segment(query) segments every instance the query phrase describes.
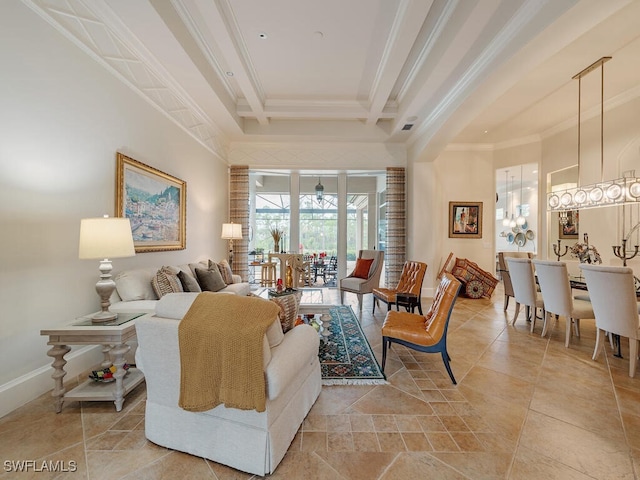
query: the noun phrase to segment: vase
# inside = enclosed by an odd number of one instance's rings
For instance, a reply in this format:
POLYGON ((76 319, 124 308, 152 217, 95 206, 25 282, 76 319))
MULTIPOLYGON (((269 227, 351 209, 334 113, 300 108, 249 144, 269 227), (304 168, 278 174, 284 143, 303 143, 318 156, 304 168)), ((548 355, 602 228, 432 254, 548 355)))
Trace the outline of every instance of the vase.
POLYGON ((280 251, 279 245, 279 241, 274 241, 274 251, 275 253, 279 253, 280 251))

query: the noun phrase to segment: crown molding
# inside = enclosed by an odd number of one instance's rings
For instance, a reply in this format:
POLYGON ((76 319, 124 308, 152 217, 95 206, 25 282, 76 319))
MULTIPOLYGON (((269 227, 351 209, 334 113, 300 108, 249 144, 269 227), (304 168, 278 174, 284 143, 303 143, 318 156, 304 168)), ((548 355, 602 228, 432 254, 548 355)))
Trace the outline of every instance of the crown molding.
POLYGON ((53 5, 45 0, 22 0, 22 2, 78 47, 175 124, 221 160, 225 162, 228 139, 196 104, 129 29, 122 22, 106 3, 81 0, 66 0, 64 7, 53 5), (108 49, 100 47, 106 40, 111 42, 108 49))

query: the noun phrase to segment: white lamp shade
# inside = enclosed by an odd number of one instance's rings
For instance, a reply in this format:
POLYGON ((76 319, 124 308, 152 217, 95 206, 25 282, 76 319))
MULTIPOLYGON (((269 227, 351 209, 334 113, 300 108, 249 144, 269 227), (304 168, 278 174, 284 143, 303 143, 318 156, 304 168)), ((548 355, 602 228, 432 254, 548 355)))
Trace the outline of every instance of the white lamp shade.
POLYGON ((222 239, 235 240, 242 239, 242 225, 233 223, 226 223, 222 225, 222 230, 221 237, 222 239))
POLYGON ((79 245, 79 259, 98 259, 128 257, 135 255, 135 251, 130 222, 128 218, 111 217, 104 217, 100 218, 90 218, 81 220, 79 245))

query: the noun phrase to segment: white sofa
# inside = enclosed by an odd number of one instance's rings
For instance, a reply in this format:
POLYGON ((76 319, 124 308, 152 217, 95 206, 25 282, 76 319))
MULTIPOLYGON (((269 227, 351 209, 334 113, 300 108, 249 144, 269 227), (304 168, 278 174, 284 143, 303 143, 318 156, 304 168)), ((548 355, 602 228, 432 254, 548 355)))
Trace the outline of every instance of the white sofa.
POLYGON ((238 410, 220 405, 208 411, 196 413, 183 410, 178 405, 180 389, 180 356, 178 338, 178 325, 197 294, 189 293, 166 294, 157 304, 156 315, 135 321, 139 345, 136 355, 137 366, 144 372, 147 386, 145 433, 149 440, 159 445, 209 459, 243 471, 262 476, 273 472, 285 454, 299 427, 321 391, 321 375, 318 357, 319 339, 316 331, 308 325, 297 326, 283 335, 277 316, 265 336, 264 357, 267 403, 265 412, 258 413, 254 410, 238 410))
MULTIPOLYGON (((116 284, 116 289, 110 299, 111 303, 110 310, 114 312, 154 312, 158 297, 152 287, 152 280, 161 266, 143 268, 123 271, 114 276, 114 280, 116 284)), ((250 292, 250 286, 248 282, 242 282, 240 275, 233 275, 234 283, 226 286, 221 292, 228 293, 234 293, 238 295, 248 295, 250 292)), ((181 270, 195 279, 193 271, 189 264, 175 266, 175 268, 181 270)), ((200 262, 204 269, 207 265, 206 262, 200 262)))

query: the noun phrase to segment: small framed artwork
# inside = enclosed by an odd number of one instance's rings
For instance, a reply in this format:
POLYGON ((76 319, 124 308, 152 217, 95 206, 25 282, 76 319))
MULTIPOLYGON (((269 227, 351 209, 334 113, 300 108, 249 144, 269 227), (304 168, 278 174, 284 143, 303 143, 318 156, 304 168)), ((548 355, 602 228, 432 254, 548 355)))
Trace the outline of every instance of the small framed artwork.
POLYGON ((137 253, 157 251, 178 250, 186 249, 186 182, 117 152, 116 197, 116 216, 130 218, 135 249, 137 253))
POLYGON ((449 238, 482 238, 482 216, 483 202, 449 202, 449 238))
MULTIPOLYGON (((578 239, 579 223, 579 214, 578 210, 566 211, 567 216, 567 220, 566 224, 559 223, 559 239, 578 239)), ((562 216, 562 213, 557 214, 562 216)))

